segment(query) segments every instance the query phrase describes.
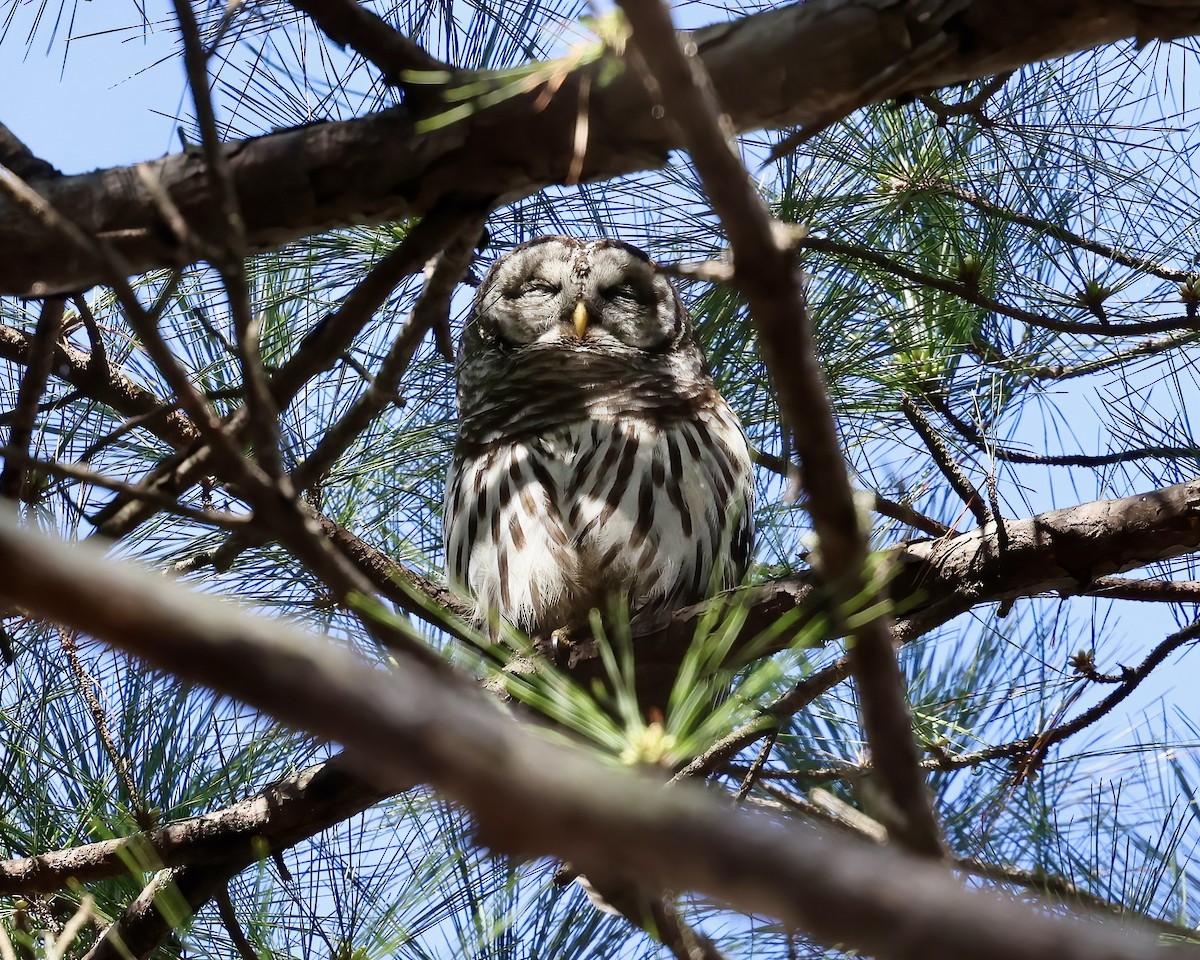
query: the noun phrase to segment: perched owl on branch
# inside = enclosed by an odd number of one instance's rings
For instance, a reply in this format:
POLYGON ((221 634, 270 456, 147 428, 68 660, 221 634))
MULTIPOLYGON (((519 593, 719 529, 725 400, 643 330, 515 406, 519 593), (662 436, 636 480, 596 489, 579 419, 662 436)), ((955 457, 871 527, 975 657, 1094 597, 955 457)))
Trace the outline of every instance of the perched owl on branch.
POLYGON ((748 443, 737 417, 713 384, 680 296, 644 253, 625 243, 544 236, 517 247, 496 262, 482 282, 462 340, 457 369, 460 425, 446 485, 444 531, 447 570, 451 583, 472 598, 481 619, 494 624, 501 618, 531 636, 586 625, 592 608, 611 613, 613 603, 626 604, 633 626, 737 584, 752 553, 752 477, 748 443))

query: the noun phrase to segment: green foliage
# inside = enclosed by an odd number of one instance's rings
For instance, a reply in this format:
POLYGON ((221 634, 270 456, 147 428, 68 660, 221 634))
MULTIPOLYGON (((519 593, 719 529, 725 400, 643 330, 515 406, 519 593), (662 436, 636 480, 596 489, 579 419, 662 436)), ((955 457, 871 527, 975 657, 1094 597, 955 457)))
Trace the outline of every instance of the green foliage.
MULTIPOLYGON (((1010 518, 1195 477, 1197 454, 1141 456, 1094 467, 1015 463, 1004 451, 1052 456, 1200 446, 1188 412, 1197 395, 1195 323, 1162 334, 1122 334, 1121 324, 1196 316, 1198 221, 1188 44, 1145 50, 1109 50, 1018 71, 980 110, 944 121, 921 101, 867 107, 757 173, 774 215, 827 243, 800 246, 819 356, 857 484, 963 531, 973 521, 899 408, 906 397, 923 404, 962 471, 1010 518), (979 434, 966 437, 944 410, 979 434)), ((15 858, 108 838, 226 806, 321 754, 304 738, 87 644, 73 667, 58 632, 13 617, 13 659, 0 678, 0 857, 15 858)), ((646 935, 589 907, 576 887, 555 885, 548 863, 512 864, 488 856, 460 810, 415 789, 284 852, 287 875, 267 856, 229 885, 235 915, 258 957, 659 957, 646 935)), ((1023 776, 1008 757, 930 774, 939 816, 955 855, 1070 879, 1087 894, 1188 929, 1197 926, 1200 732, 1186 707, 1195 682, 1157 677, 1108 720, 1055 747, 1023 776)), ((928 758, 958 755, 1046 730, 1104 695, 1068 666, 1075 649, 1092 649, 1103 670, 1134 662, 1197 608, 1178 603, 1150 614, 1115 600, 1021 599, 1011 611, 978 608, 902 651, 919 744, 928 758)), ((630 652, 619 628, 604 646, 608 689, 584 689, 556 671, 509 680, 514 695, 615 760, 678 767, 735 729, 759 721, 772 698, 837 659, 842 647, 815 648, 821 624, 797 632, 784 653, 734 675, 714 669, 745 613, 733 605, 703 624, 661 721, 648 720, 631 694, 630 652)), ((455 421, 452 367, 426 342, 414 357, 396 399, 304 496, 326 516, 417 572, 441 575, 441 495, 455 421)), ((222 128, 232 137, 389 107, 398 94, 274 0, 207 10, 222 128)), ((403 3, 374 7, 437 56, 477 73, 429 123, 452 123, 517 94, 551 87, 567 71, 598 60, 624 39, 609 20, 580 25, 582 2, 403 3)), ((497 211, 479 270, 510 245, 543 232, 622 236, 664 262, 716 259, 726 243, 686 157, 667 168, 598 185, 548 191, 497 211)), ((202 589, 326 633, 336 642, 359 643, 356 620, 329 605, 322 585, 276 544, 240 543, 227 569, 203 561, 230 542, 227 533, 162 512, 112 549, 202 589)), ((376 262, 406 236, 408 224, 337 229, 250 260, 250 282, 267 370, 276 370, 376 262)), ((864 749, 851 692, 841 683, 786 719, 748 801, 808 813, 817 788, 854 807, 870 806, 861 770, 864 749)), ((727 286, 682 285, 721 390, 736 407, 756 448, 784 462, 791 458, 749 316, 727 286)), ((53 378, 33 450, 135 483, 171 451, 160 436, 53 378)), ((402 283, 333 366, 318 373, 281 415, 284 464, 295 468, 363 392, 421 288, 420 276, 402 283)), ((194 383, 226 414, 243 396, 227 301, 215 271, 194 265, 168 296, 159 326, 194 383)), ((806 569, 811 526, 786 477, 759 470, 758 580, 806 569)), ((805 949, 771 926, 689 899, 683 911, 734 957, 786 957, 805 949)), ((85 536, 108 491, 38 473, 28 519, 65 536, 85 536)), ((108 293, 88 293, 110 365, 162 398, 170 393, 108 293)), ((229 957, 235 949, 229 928, 210 904, 159 955, 229 957)), ((137 895, 155 864, 139 861, 121 876, 88 885, 97 917, 112 919, 137 895)), ((0 52, 67 50, 67 31, 44 0, 29 36, 4 35, 0 52)), ((36 904, 32 922, 61 933, 82 892, 74 887, 36 904)), ((235 491, 199 484, 180 498, 188 505, 246 512, 235 491)), ((717 771, 718 788, 737 791, 760 747, 756 743, 717 771)), ((880 514, 871 533, 878 547, 924 534, 880 514)), ((30 334, 37 307, 3 300, 0 323, 30 334)), ((678 5, 689 21, 734 16, 748 5, 678 5)), ((1147 571, 1163 579, 1196 579, 1195 561, 1183 557, 1147 571)), ((21 368, 1 364, 0 409, 14 406, 21 368)), ((137 4, 112 11, 113 27, 155 27, 137 4)), ((752 168, 769 153, 770 141, 748 135, 739 142, 752 168)), ((158 272, 137 283, 146 303, 170 288, 158 272)), ((69 344, 91 348, 75 308, 68 307, 69 344)), ((470 294, 454 297, 452 325, 461 330, 470 294)), ((8 929, 29 910, 0 898, 8 929)), ((448 641, 414 620, 432 644, 448 641)))

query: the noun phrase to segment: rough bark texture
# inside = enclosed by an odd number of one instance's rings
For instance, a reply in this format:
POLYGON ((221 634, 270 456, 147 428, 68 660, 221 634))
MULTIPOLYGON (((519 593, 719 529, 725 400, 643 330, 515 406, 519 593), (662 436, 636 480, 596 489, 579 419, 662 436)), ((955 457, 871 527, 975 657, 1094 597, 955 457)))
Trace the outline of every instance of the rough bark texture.
MULTIPOLYGON (((1082 593, 1092 580, 1188 553, 1200 549, 1200 481, 1192 481, 1129 497, 1097 501, 1004 523, 1004 537, 994 522, 955 537, 905 543, 890 550, 888 559, 893 571, 887 589, 900 617, 919 624, 918 633, 933 629, 974 606, 1051 592, 1082 593)), ((728 595, 729 604, 744 604, 746 620, 739 634, 748 640, 771 628, 782 616, 798 616, 791 634, 778 638, 779 647, 828 610, 828 598, 814 574, 807 572, 728 595)), ((665 629, 639 640, 636 654, 647 666, 679 663, 709 605, 703 604, 679 612, 665 629)), ((599 670, 598 654, 591 643, 573 648, 574 667, 587 676, 590 662, 599 670)))
MULTIPOLYGON (((481 841, 516 856, 562 855, 586 871, 618 867, 642 877, 652 888, 704 891, 743 911, 775 916, 826 944, 855 948, 881 957, 1079 960, 1161 957, 1154 937, 1064 919, 964 887, 950 871, 889 850, 735 810, 700 789, 663 789, 656 778, 618 770, 525 730, 475 690, 400 653, 394 670, 379 670, 350 652, 277 621, 247 616, 225 604, 123 564, 108 562, 98 551, 53 541, 0 511, 0 563, 11 572, 0 592, 23 599, 32 612, 88 632, 183 678, 206 684, 327 739, 343 742, 355 769, 382 788, 401 789, 419 778, 472 811, 481 841)), ((213 885, 197 882, 198 896, 213 885)))
MULTIPOLYGON (((167 407, 160 397, 105 362, 97 367, 90 353, 77 349, 59 340, 54 347, 51 372, 127 418, 157 418, 154 431, 166 441, 177 447, 186 447, 199 436, 191 422, 181 410, 167 407)), ((0 325, 0 359, 24 366, 29 362, 31 344, 28 336, 10 327, 0 325)))
POLYGON ((84 883, 126 870, 130 859, 152 870, 181 864, 202 865, 219 864, 231 875, 265 855, 278 852, 377 803, 388 795, 348 771, 337 758, 271 784, 239 803, 216 812, 174 822, 158 829, 18 860, 0 861, 0 895, 27 895, 61 890, 70 879, 84 883))
MULTIPOLYGON (((945 39, 941 54, 907 72, 904 83, 887 88, 891 96, 958 82, 1131 37, 1141 40, 1187 36, 1200 30, 1200 7, 1189 2, 1168 5, 1108 0, 813 0, 699 30, 693 38, 736 130, 818 123, 855 107, 884 72, 939 35, 945 39)), ((311 124, 225 146, 251 249, 262 251, 332 227, 406 217, 427 212, 436 201, 508 202, 569 179, 579 99, 579 77, 571 77, 543 110, 533 110, 534 94, 515 98, 439 129, 418 132, 419 116, 403 106, 351 121, 311 124)), ((36 187, 71 223, 114 244, 134 272, 181 264, 191 256, 171 230, 133 166, 36 181, 36 187)), ((588 150, 582 166, 583 180, 600 180, 661 165, 681 143, 669 124, 654 115, 639 78, 628 70, 605 87, 590 83, 588 150)), ((88 288, 102 279, 90 260, 0 199, 0 293, 36 297, 88 288)), ((223 229, 201 154, 184 151, 144 165, 167 191, 197 236, 214 243, 223 229)))

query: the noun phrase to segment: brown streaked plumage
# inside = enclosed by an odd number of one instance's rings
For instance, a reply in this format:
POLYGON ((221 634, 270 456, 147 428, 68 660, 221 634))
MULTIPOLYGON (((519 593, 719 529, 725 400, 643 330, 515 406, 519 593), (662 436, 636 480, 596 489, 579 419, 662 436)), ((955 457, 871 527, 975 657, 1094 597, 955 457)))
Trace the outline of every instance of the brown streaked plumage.
POLYGON ((642 252, 625 244, 550 236, 519 246, 496 262, 479 288, 473 313, 463 334, 458 364, 459 433, 447 481, 444 532, 450 582, 473 599, 481 620, 503 619, 533 635, 585 622, 591 608, 624 600, 633 618, 676 609, 736 583, 745 571, 752 548, 752 483, 749 450, 738 418, 716 390, 694 337, 690 318, 673 288, 642 252))

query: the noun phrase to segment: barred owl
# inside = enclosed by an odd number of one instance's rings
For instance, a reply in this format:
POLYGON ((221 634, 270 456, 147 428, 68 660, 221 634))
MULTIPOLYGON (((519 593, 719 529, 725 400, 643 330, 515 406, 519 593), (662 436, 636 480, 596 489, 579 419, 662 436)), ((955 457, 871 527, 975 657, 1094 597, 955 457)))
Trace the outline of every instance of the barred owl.
POLYGON ((457 370, 460 425, 446 486, 444 528, 447 571, 452 585, 472 598, 481 620, 503 619, 532 636, 586 623, 590 610, 625 602, 633 624, 681 607, 735 584, 745 571, 752 548, 752 491, 750 449, 737 417, 715 387, 693 333, 691 319, 674 289, 644 253, 624 243, 547 236, 522 244, 497 261, 482 282, 461 343, 457 370))

